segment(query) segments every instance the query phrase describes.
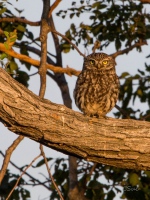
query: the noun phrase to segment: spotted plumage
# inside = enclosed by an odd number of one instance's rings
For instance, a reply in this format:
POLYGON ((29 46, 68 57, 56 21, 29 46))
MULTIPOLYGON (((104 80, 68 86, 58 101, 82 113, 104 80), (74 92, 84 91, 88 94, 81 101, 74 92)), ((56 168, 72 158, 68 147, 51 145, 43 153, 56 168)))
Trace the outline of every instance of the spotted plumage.
POLYGON ((94 53, 85 57, 82 70, 78 77, 75 88, 74 92, 74 96, 75 102, 77 106, 84 114, 89 116, 104 117, 115 105, 117 101, 119 92, 119 82, 118 78, 116 74, 115 67, 116 63, 114 59, 110 56, 104 53, 94 53))

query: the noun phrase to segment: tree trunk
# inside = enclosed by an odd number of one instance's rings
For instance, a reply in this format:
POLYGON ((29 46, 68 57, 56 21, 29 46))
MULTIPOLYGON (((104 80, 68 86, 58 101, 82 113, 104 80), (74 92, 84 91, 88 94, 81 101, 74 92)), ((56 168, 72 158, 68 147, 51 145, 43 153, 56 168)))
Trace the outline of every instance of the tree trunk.
POLYGON ((93 119, 89 117, 85 117, 83 114, 74 111, 62 105, 58 105, 53 103, 48 100, 44 100, 34 94, 22 85, 14 80, 7 72, 0 68, 0 121, 7 126, 9 130, 19 135, 22 135, 47 146, 70 155, 74 155, 86 159, 86 160, 114 166, 118 167, 145 170, 150 170, 150 122, 132 120, 130 119, 126 120, 109 118, 110 119, 93 119))

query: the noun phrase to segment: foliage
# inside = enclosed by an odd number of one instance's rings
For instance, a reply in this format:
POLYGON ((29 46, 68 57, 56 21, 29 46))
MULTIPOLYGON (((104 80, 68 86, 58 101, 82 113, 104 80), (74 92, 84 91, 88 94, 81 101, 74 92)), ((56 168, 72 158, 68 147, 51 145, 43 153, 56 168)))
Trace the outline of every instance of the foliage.
POLYGON ((150 121, 150 115, 149 117, 150 112, 149 109, 143 114, 144 111, 140 109, 134 110, 134 106, 130 107, 132 101, 132 105, 134 105, 137 98, 141 103, 145 103, 148 108, 150 108, 150 65, 147 65, 145 62, 145 70, 142 70, 138 69, 138 73, 133 76, 132 76, 127 72, 123 72, 120 77, 119 77, 122 83, 120 87, 120 91, 119 100, 121 101, 122 105, 122 109, 126 111, 126 115, 123 114, 119 112, 115 113, 115 116, 118 117, 129 117, 135 119, 143 120, 145 119, 148 121, 150 121))
MULTIPOLYGON (((14 186, 17 180, 20 175, 14 174, 9 172, 9 171, 8 169, 4 177, 4 178, 0 187, 0 198, 1 200, 5 200, 8 195, 14 186)), ((22 200, 26 200, 29 196, 30 198, 30 192, 28 190, 24 189, 24 187, 23 186, 27 184, 25 180, 22 177, 21 180, 20 180, 17 188, 13 193, 9 199, 12 200, 19 200, 21 196, 22 200)))
MULTIPOLYGON (((29 52, 25 51, 27 50, 19 44, 18 46, 17 43, 21 41, 23 45, 23 38, 25 35, 26 46, 28 43, 27 38, 33 40, 33 35, 29 30, 28 32, 27 25, 24 23, 20 23, 16 22, 12 23, 8 22, 3 22, 1 23, 0 24, 0 30, 1 28, 4 32, 4 36, 3 34, 1 38, 0 36, 0 42, 4 44, 7 49, 9 48, 10 43, 12 43, 16 42, 15 48, 16 47, 18 47, 21 53, 25 55, 29 55, 29 52)), ((4 53, 3 52, 0 56, 0 59, 1 63, 11 75, 13 75, 17 74, 17 76, 14 76, 14 78, 23 84, 27 87, 28 87, 28 83, 29 77, 28 73, 24 72, 25 71, 20 70, 20 67, 18 67, 18 63, 24 64, 27 69, 30 70, 31 65, 30 64, 23 61, 17 62, 17 60, 8 55, 4 53)), ((0 10, 1 10, 0 14, 0 18, 6 17, 10 16, 8 17, 12 18, 16 16, 11 11, 7 9, 7 4, 10 4, 11 6, 11 3, 7 2, 7 1, 5 2, 0 3, 0 10)), ((22 11, 16 9, 19 13, 19 15, 22 11)))
MULTIPOLYGON (((80 1, 81 6, 77 6, 77 2, 72 2, 72 7, 66 10, 61 10, 56 14, 64 19, 68 14, 71 19, 75 17, 85 17, 89 16, 89 25, 82 22, 79 25, 71 24, 69 29, 66 32, 66 36, 71 40, 75 41, 77 45, 84 41, 84 46, 86 47, 93 44, 93 38, 101 41, 101 45, 100 50, 107 47, 114 42, 117 51, 123 46, 128 47, 140 40, 142 41, 150 38, 150 24, 149 26, 150 18, 150 14, 145 12, 143 5, 140 1, 131 1, 127 0, 123 1, 122 0, 116 1, 100 1, 94 0, 96 1, 89 1, 87 5, 84 1, 80 1)), ((62 40, 62 48, 65 50, 68 44, 68 51, 69 53, 70 46, 66 41, 62 40)))
MULTIPOLYGON (((72 7, 66 10, 61 10, 56 14, 65 19, 68 15, 72 20, 82 16, 89 15, 89 25, 82 22, 79 25, 74 23, 70 24, 70 28, 66 32, 66 37, 73 41, 76 45, 83 44, 86 48, 90 48, 97 39, 101 42, 100 50, 103 50, 111 44, 114 44, 117 51, 125 47, 129 47, 139 41, 144 41, 150 39, 150 14, 145 12, 143 4, 138 1, 132 1, 128 0, 122 1, 103 1, 105 0, 85 1, 81 0, 80 3, 76 1, 72 2, 72 7)), ((147 171, 129 170, 116 168, 99 164, 89 163, 79 159, 78 162, 78 185, 85 190, 85 195, 88 199, 95 200, 99 199, 110 200, 114 199, 117 193, 122 193, 121 199, 138 200, 146 200, 150 199, 150 173, 147 171), (102 182, 104 178, 106 183, 102 182)), ((121 108, 124 112, 117 112, 113 114, 117 117, 131 118, 150 121, 150 65, 145 63, 145 68, 139 69, 135 75, 132 75, 127 72, 123 72, 119 78, 121 83, 119 100, 121 103, 121 108), (141 105, 146 104, 148 110, 142 110, 142 106, 138 109, 134 107, 137 100, 140 101, 141 105)), ((27 47, 35 41, 33 33, 28 30, 26 24, 15 22, 11 23, 5 22, 0 23, 0 27, 5 33, 4 37, 0 37, 0 42, 7 44, 6 39, 10 38, 12 33, 17 29, 17 38, 15 35, 16 46, 22 54, 29 55, 29 51, 27 47)), ((28 86, 29 75, 23 69, 24 65, 29 72, 31 65, 22 61, 18 62, 7 54, 1 53, 1 62, 4 62, 4 65, 11 75, 13 73, 14 78, 26 86, 28 86), (23 64, 23 67, 19 67, 23 64), (14 75, 14 70, 16 74, 14 75)), ((52 166, 54 170, 53 176, 65 199, 69 198, 67 196, 69 188, 68 181, 68 173, 69 175, 67 160, 58 158, 54 162, 52 166)), ((7 171, 7 173, 0 188, 0 197, 4 198, 6 193, 8 194, 16 180, 17 176, 7 171)), ((23 189, 23 184, 27 183, 22 179, 18 188, 13 194, 12 199, 19 199, 19 195, 22 195, 22 198, 29 196, 29 192, 23 189)), ((0 6, 0 19, 7 16, 14 17, 12 11, 8 10, 5 5, 1 3, 0 6)), ((61 47, 63 52, 68 53, 72 48, 70 44, 63 39, 61 41, 61 47)), ((51 192, 50 199, 60 199, 52 183, 48 182, 51 192)), ((35 167, 40 167, 45 163, 42 159, 35 167)), ((141 51, 141 46, 136 50, 141 51)), ((51 163, 52 159, 51 158, 47 160, 51 163)))

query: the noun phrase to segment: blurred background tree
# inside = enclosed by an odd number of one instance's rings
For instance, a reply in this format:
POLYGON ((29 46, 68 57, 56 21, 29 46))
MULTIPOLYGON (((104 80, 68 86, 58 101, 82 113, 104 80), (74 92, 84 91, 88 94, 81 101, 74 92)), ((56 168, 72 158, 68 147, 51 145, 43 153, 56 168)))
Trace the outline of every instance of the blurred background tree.
MULTIPOLYGON (((49 23, 52 29, 55 30, 54 17, 58 16, 64 20, 69 16, 72 21, 68 30, 65 30, 65 36, 77 46, 84 46, 86 54, 93 49, 95 41, 99 41, 100 45, 96 51, 105 51, 107 54, 107 49, 113 46, 115 53, 111 54, 114 58, 126 54, 135 49, 142 54, 143 45, 148 45, 150 37, 150 8, 147 0, 147 4, 143 4, 143 1, 117 0, 119 1, 107 0, 96 0, 88 1, 82 0, 77 2, 73 0, 71 7, 59 11, 49 19, 49 23), (82 16, 86 14, 88 19, 85 23, 82 19, 82 16)), ((61 191, 64 199, 85 199, 96 200, 100 199, 111 200, 116 198, 117 194, 121 194, 120 199, 139 200, 150 200, 150 171, 142 171, 116 168, 99 164, 84 161, 70 156, 68 165, 68 159, 62 158, 48 158, 49 165, 53 167, 53 177, 61 191), (76 189, 74 194, 72 189, 76 189)), ((120 107, 119 110, 113 113, 115 118, 124 118, 150 121, 150 64, 148 64, 150 52, 147 52, 145 63, 133 76, 126 70, 119 76, 121 85, 120 90, 119 103, 120 107), (140 103, 140 107, 137 109, 135 104, 140 103)), ((32 19, 25 20, 28 16, 18 18, 12 13, 16 9, 20 16, 23 10, 19 10, 12 5, 9 1, 4 1, 0 3, 0 43, 4 44, 7 49, 8 47, 6 39, 14 43, 13 48, 22 55, 26 55, 32 57, 36 55, 40 56, 41 52, 40 45, 40 39, 34 37, 34 33, 29 26, 40 26, 40 22, 32 23, 32 19), (8 3, 11 9, 7 8, 8 3)), ((0 59, 1 67, 3 67, 18 81, 28 87, 29 81, 33 76, 29 75, 31 68, 36 67, 28 63, 17 59, 11 55, 4 53, 0 48, 0 59)), ((51 181, 47 178, 42 182, 29 174, 25 174, 29 177, 28 183, 23 179, 20 180, 18 187, 13 194, 10 199, 26 199, 30 196, 30 192, 24 188, 24 185, 42 185, 51 192, 47 199, 61 199, 51 181)), ((60 38, 52 32, 52 42, 54 43, 55 55, 48 51, 47 58, 47 62, 55 66, 59 66, 63 67, 62 59, 63 53, 67 53, 68 56, 74 48, 64 37, 60 38)), ((54 73, 48 70, 47 75, 48 79, 55 81, 61 92, 63 101, 66 106, 72 108, 72 103, 66 78, 64 74, 54 73)), ((1 199, 5 199, 13 187, 19 175, 7 171, 0 187, 0 195, 1 199)), ((34 167, 40 169, 45 164, 42 158, 34 167)), ((23 170, 25 166, 18 169, 23 170)), ((125 61, 130 63, 130 59, 125 61)), ((2 151, 1 155, 5 156, 2 151)))

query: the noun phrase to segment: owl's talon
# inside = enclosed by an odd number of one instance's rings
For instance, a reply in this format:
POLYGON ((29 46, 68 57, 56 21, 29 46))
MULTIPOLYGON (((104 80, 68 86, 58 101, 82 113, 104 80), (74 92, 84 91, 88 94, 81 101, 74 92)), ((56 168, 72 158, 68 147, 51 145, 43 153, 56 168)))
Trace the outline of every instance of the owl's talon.
POLYGON ((102 116, 99 118, 108 119, 110 118, 106 116, 102 116))
POLYGON ((91 117, 92 118, 88 121, 91 122, 98 122, 98 120, 104 119, 108 120, 110 118, 106 116, 100 116, 102 115, 98 116, 99 117, 95 116, 91 117))
POLYGON ((94 117, 90 119, 89 118, 89 123, 96 122, 98 122, 99 118, 94 117))

